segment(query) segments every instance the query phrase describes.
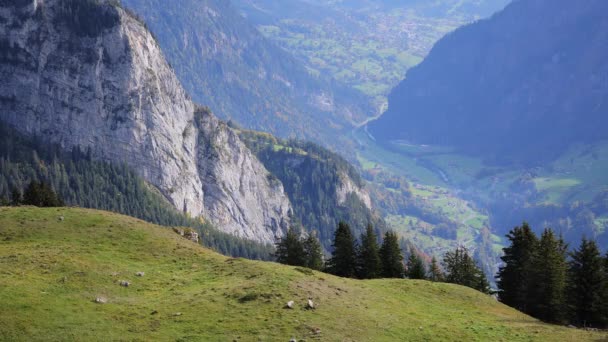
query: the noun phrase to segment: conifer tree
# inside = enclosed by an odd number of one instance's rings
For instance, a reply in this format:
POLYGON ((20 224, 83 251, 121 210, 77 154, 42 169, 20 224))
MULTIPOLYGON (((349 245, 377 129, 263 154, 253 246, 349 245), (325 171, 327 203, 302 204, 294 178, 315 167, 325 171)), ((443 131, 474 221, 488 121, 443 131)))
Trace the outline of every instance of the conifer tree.
POLYGON ((538 244, 538 239, 527 223, 525 221, 521 227, 516 227, 509 232, 506 236, 510 241, 510 245, 502 249, 504 254, 501 258, 504 264, 499 270, 497 275, 498 281, 497 281, 499 300, 505 304, 524 312, 528 312, 528 304, 531 300, 533 283, 531 283, 532 265, 534 254, 538 244))
POLYGON ((571 259, 569 263, 568 282, 568 302, 571 314, 570 318, 570 322, 580 326, 597 328, 605 325, 604 308, 608 303, 604 303, 603 292, 605 289, 606 281, 603 268, 603 260, 597 245, 595 242, 583 238, 580 247, 571 253, 571 259))
POLYGON ((414 249, 412 248, 408 257, 407 264, 407 271, 406 273, 409 279, 426 279, 426 268, 422 259, 418 255, 414 249))
POLYGON ((16 188, 13 188, 11 194, 11 205, 14 206, 18 206, 22 204, 23 200, 22 195, 20 190, 16 188))
POLYGON ((403 256, 400 248, 397 234, 391 231, 385 232, 385 234, 381 249, 380 250, 380 254, 382 265, 382 276, 388 278, 402 278, 404 274, 403 256))
POLYGON ((295 266, 306 266, 306 258, 303 244, 300 238, 299 230, 292 227, 288 231, 285 236, 278 240, 276 244, 276 250, 275 255, 277 262, 284 264, 295 266))
POLYGON ((322 270, 324 261, 323 258, 323 254, 321 244, 317 238, 315 233, 310 233, 303 243, 304 251, 305 258, 307 267, 316 270, 322 270))
POLYGON ((361 244, 357 253, 358 277, 364 279, 370 279, 380 277, 382 267, 379 252, 379 246, 377 241, 377 237, 371 224, 368 224, 365 233, 361 235, 361 244))
POLYGON ((556 323, 561 323, 565 320, 566 305, 565 296, 567 267, 566 258, 566 246, 564 242, 561 238, 557 238, 551 229, 545 229, 541 236, 537 250, 534 257, 532 283, 534 284, 531 302, 530 314, 544 321, 556 323))
POLYGON ((28 186, 25 191, 23 195, 23 204, 27 205, 31 205, 41 207, 58 207, 64 205, 62 200, 60 199, 49 185, 43 182, 32 181, 28 186))
POLYGON ((477 266, 465 247, 458 247, 453 251, 447 252, 444 256, 443 263, 446 273, 445 278, 445 282, 457 284, 469 287, 485 293, 489 293, 489 284, 483 271, 477 266))
POLYGON ((349 225, 344 222, 340 222, 334 236, 333 249, 332 256, 328 263, 328 272, 343 277, 355 277, 356 253, 355 255, 356 247, 349 225))
POLYGON ((443 273, 440 268, 436 258, 433 256, 429 270, 428 277, 429 280, 435 282, 440 282, 444 281, 444 277, 443 273))

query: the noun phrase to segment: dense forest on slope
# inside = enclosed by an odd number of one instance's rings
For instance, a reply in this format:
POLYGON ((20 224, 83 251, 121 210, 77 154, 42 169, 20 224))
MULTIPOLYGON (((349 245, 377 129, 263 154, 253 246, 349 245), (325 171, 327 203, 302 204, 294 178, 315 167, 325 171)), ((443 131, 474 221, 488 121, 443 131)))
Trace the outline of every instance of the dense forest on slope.
POLYGON ((436 44, 424 62, 408 72, 406 80, 394 89, 389 97, 389 109, 379 120, 370 124, 371 132, 376 138, 385 142, 400 140, 414 143, 455 146, 464 151, 481 154, 499 163, 515 160, 536 163, 554 157, 568 145, 577 141, 593 141, 608 137, 605 127, 608 123, 606 97, 608 93, 608 49, 606 45, 608 26, 604 13, 608 12, 608 3, 602 0, 578 1, 565 1, 531 0, 527 1, 515 1, 493 17, 461 28, 448 35, 436 44))
POLYGON ((231 119, 248 128, 266 131, 281 137, 294 137, 341 146, 335 141, 336 132, 347 131, 352 127, 352 122, 361 120, 374 110, 358 92, 339 85, 325 76, 312 76, 306 68, 289 54, 266 39, 233 8, 229 1, 210 0, 169 2, 157 0, 123 0, 123 4, 142 17, 155 35, 182 83, 196 102, 209 106, 215 114, 224 119, 231 119))
POLYGON ((116 165, 91 159, 90 152, 76 148, 69 152, 63 150, 57 145, 25 137, 0 121, 0 202, 9 203, 13 189, 23 192, 31 181, 44 182, 50 185, 68 205, 112 211, 136 217, 146 221, 166 226, 185 226, 198 230, 203 244, 224 254, 255 259, 269 259, 272 251, 272 247, 237 238, 229 234, 221 232, 208 223, 201 220, 188 217, 178 211, 153 187, 147 183, 126 165, 116 165))
POLYGON ((372 224, 378 232, 386 230, 386 224, 372 209, 370 203, 365 203, 367 195, 363 181, 355 168, 339 155, 313 143, 278 139, 268 134, 251 131, 241 131, 240 137, 258 157, 269 171, 282 183, 294 209, 294 217, 308 230, 318 232, 318 238, 326 250, 330 250, 332 241, 338 222, 342 221, 350 223, 357 237, 364 231, 367 224, 372 224))

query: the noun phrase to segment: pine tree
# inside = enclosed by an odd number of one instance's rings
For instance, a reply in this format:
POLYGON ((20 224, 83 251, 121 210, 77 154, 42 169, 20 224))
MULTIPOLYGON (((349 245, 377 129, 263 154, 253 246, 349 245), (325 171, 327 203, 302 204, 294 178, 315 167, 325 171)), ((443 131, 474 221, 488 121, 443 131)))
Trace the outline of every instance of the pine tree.
POLYGON ((608 327, 608 252, 607 252, 604 258, 603 262, 604 280, 604 284, 602 294, 602 300, 604 304, 603 306, 602 315, 602 319, 604 323, 604 328, 608 327))
POLYGON ((18 206, 22 204, 23 200, 23 198, 20 190, 16 188, 13 188, 11 194, 11 205, 14 206, 18 206))
POLYGON ((303 243, 305 259, 306 261, 306 267, 316 270, 322 270, 324 261, 323 258, 323 254, 321 245, 319 241, 314 233, 310 233, 303 243))
POLYGON ((557 238, 551 229, 545 229, 541 236, 537 250, 534 257, 532 283, 534 284, 531 302, 530 314, 544 321, 556 323, 561 323, 565 320, 566 305, 565 296, 567 265, 566 260, 566 246, 564 242, 561 238, 557 238))
POLYGON ((596 243, 583 238, 579 249, 571 253, 571 259, 569 263, 568 282, 568 302, 571 314, 571 322, 580 326, 597 328, 605 325, 604 308, 608 303, 604 302, 603 293, 605 289, 606 283, 603 267, 603 261, 600 252, 596 243))
POLYGON ((276 244, 276 250, 275 255, 277 262, 284 264, 295 266, 306 266, 305 250, 302 242, 300 238, 299 230, 292 227, 288 231, 285 236, 278 240, 276 244))
POLYGON ((407 261, 407 271, 406 275, 411 279, 426 279, 426 268, 422 259, 417 255, 416 251, 412 248, 410 251, 410 254, 407 261))
POLYGON ((469 287, 485 293, 489 293, 489 284, 483 271, 477 266, 465 247, 458 247, 453 251, 447 252, 444 256, 443 263, 446 273, 445 278, 445 282, 457 284, 469 287))
POLYGON ((60 199, 49 185, 43 182, 32 181, 28 186, 25 191, 23 195, 23 204, 27 205, 31 205, 41 207, 59 207, 64 205, 62 200, 60 199))
POLYGON ((528 312, 528 303, 532 300, 531 295, 532 285, 531 278, 533 258, 538 245, 538 239, 527 223, 525 221, 521 227, 516 227, 509 232, 506 236, 510 241, 510 246, 502 249, 504 254, 501 258, 504 264, 499 270, 497 277, 498 294, 500 301, 523 312, 528 312))
POLYGON ((400 248, 397 234, 391 231, 385 233, 383 242, 380 251, 380 256, 382 263, 382 276, 388 278, 402 278, 405 272, 403 262, 403 256, 400 248))
POLYGON ((435 282, 440 282, 444 281, 444 277, 443 273, 440 268, 436 258, 433 256, 429 270, 428 277, 429 280, 435 282))
POLYGON ((341 277, 355 277, 356 255, 356 246, 349 225, 344 222, 340 222, 334 236, 334 241, 332 245, 333 249, 332 257, 328 263, 328 272, 341 277))
POLYGON ((361 244, 357 256, 358 272, 358 277, 364 279, 370 279, 380 277, 382 268, 379 252, 379 246, 377 241, 377 237, 371 224, 368 225, 365 233, 361 235, 361 244))

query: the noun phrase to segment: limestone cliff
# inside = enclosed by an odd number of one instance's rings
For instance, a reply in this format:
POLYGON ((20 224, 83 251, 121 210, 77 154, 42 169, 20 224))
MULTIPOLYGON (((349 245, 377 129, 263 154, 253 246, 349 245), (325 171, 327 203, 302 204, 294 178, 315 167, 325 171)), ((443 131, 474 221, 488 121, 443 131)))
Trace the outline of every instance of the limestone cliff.
POLYGON ((178 208, 194 216, 201 215, 211 220, 222 230, 259 241, 270 242, 288 227, 291 208, 281 184, 274 183, 266 169, 231 130, 205 109, 194 104, 181 86, 154 38, 142 23, 113 2, 89 0, 17 0, 0 3, 0 80, 0 118, 24 133, 57 143, 68 149, 73 147, 90 148, 94 157, 118 163, 127 163, 158 189, 178 208))

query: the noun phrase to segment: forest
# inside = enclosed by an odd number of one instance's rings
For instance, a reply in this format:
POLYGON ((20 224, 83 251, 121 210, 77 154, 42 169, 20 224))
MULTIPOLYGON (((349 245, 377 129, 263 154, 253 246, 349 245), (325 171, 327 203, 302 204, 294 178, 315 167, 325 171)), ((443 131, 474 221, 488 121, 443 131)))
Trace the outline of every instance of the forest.
POLYGON ((0 204, 10 204, 15 192, 25 197, 27 188, 34 182, 45 184, 56 193, 66 205, 105 210, 129 215, 153 223, 165 226, 177 226, 190 227, 198 231, 203 244, 223 254, 238 257, 268 260, 272 252, 272 246, 241 239, 220 231, 207 222, 189 217, 175 209, 158 190, 147 183, 125 164, 118 165, 92 159, 89 151, 76 148, 71 151, 64 151, 58 145, 46 143, 34 138, 25 137, 6 125, 0 122, 0 204))

